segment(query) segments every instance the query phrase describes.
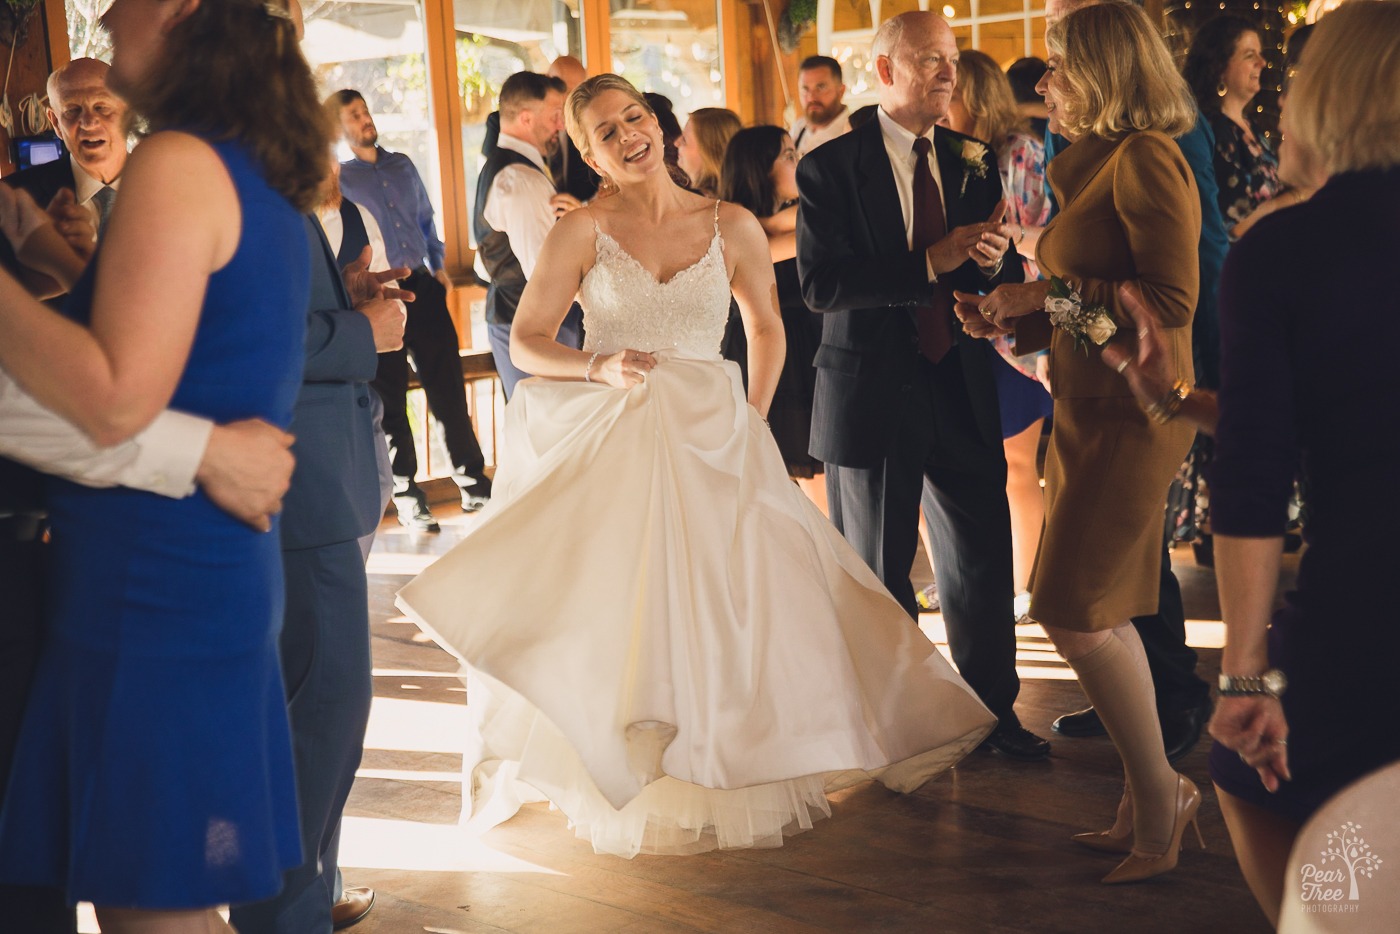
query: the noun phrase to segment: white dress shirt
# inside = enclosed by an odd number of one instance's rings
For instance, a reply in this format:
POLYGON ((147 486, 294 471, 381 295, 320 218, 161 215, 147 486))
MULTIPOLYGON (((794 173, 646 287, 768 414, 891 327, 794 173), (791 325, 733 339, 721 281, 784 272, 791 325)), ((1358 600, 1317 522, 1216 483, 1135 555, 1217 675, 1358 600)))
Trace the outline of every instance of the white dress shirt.
MULTIPOLYGON (((913 184, 915 160, 913 149, 915 135, 897 123, 880 108, 877 113, 887 153, 890 160, 906 226, 906 241, 912 250, 914 225, 913 210, 913 184)), ((935 151, 931 146, 927 160, 944 208, 944 220, 946 228, 947 202, 935 151)), ((934 143, 934 132, 931 128, 927 136, 934 143)))
MULTIPOLYGON (((381 229, 372 214, 362 205, 354 203, 366 228, 372 257, 367 271, 376 272, 390 269, 387 252, 381 229)), ((343 240, 343 221, 339 208, 322 208, 318 210, 318 219, 324 231, 332 253, 337 255, 343 240)))
MULTIPOLYGON (((95 229, 99 224, 100 218, 97 206, 92 200, 95 194, 105 186, 117 191, 120 186, 120 177, 109 183, 104 183, 90 175, 83 169, 74 158, 70 155, 71 168, 75 183, 74 187, 75 199, 78 204, 88 207, 92 214, 95 229)), ((40 205, 42 209, 48 205, 40 205)))
POLYGON ((38 470, 92 487, 123 486, 181 499, 195 492, 195 477, 214 425, 209 420, 171 410, 162 411, 150 426, 130 441, 100 449, 82 430, 39 403, 0 369, 0 454, 38 470))
POLYGON ((542 155, 537 147, 502 132, 498 148, 514 151, 528 158, 540 171, 516 164, 506 166, 495 177, 489 190, 483 216, 491 227, 506 234, 511 248, 527 280, 531 278, 545 239, 554 226, 556 220, 550 201, 556 193, 542 155))
POLYGON ((850 109, 843 105, 843 109, 831 122, 820 128, 809 127, 804 117, 797 119, 792 126, 791 132, 798 155, 804 155, 824 143, 850 131, 850 109))

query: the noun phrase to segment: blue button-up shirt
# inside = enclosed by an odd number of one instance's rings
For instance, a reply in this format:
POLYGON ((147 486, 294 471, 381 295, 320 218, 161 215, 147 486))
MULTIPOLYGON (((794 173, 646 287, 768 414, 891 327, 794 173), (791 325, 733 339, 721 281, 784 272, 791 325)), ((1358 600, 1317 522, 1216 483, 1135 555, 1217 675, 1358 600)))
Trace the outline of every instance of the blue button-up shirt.
POLYGON ((433 207, 416 168, 408 156, 376 147, 377 161, 369 162, 354 158, 341 164, 340 187, 345 196, 368 209, 381 228, 390 266, 414 269, 424 265, 435 271, 443 268, 445 248, 436 231, 433 207))

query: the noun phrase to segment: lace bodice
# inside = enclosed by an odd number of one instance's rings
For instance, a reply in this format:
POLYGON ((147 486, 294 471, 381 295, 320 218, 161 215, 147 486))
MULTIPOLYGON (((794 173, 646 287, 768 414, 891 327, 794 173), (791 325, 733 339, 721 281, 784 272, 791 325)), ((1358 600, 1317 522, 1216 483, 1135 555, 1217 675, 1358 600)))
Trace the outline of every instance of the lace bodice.
POLYGON ((584 311, 585 351, 610 353, 629 348, 651 352, 671 348, 705 356, 718 356, 728 316, 731 294, 718 224, 718 202, 716 204, 714 234, 704 255, 663 283, 624 250, 616 240, 595 225, 597 258, 581 284, 580 297, 584 311))

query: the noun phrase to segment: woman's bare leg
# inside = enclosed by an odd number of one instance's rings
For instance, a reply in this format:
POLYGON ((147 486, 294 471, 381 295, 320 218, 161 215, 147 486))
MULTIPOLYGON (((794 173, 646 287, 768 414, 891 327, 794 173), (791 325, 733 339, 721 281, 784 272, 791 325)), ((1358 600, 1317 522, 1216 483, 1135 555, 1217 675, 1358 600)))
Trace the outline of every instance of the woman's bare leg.
POLYGON ((1037 419, 1034 423, 1018 434, 1004 440, 1004 449, 1008 468, 1006 489, 1011 518, 1014 587, 1017 594, 1027 590, 1030 575, 1038 548, 1045 515, 1044 499, 1036 463, 1044 419, 1037 419))
POLYGON ((1232 795, 1216 786, 1216 791, 1241 871, 1253 895, 1272 926, 1277 926, 1285 884, 1285 874, 1294 841, 1301 828, 1299 824, 1232 795))

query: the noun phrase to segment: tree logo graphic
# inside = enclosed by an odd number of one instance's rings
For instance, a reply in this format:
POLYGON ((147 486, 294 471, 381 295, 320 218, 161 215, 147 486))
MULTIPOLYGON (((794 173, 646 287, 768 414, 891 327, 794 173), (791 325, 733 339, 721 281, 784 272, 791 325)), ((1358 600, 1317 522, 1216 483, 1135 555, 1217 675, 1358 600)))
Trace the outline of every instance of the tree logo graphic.
POLYGON ((1360 835, 1361 825, 1347 821, 1336 830, 1329 832, 1318 864, 1308 863, 1301 868, 1302 880, 1302 900, 1306 903, 1339 902, 1356 902, 1360 899, 1359 878, 1371 879, 1384 861, 1360 835))

